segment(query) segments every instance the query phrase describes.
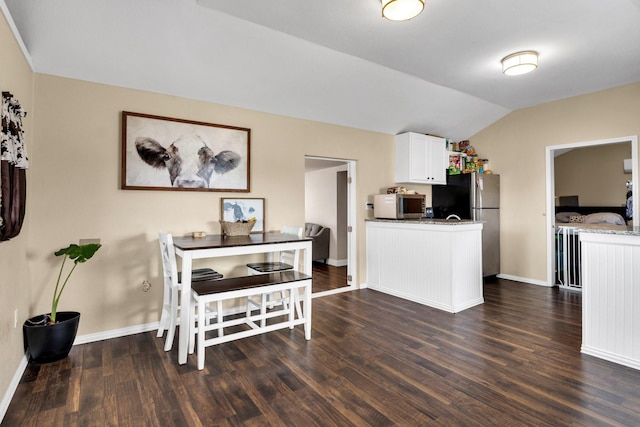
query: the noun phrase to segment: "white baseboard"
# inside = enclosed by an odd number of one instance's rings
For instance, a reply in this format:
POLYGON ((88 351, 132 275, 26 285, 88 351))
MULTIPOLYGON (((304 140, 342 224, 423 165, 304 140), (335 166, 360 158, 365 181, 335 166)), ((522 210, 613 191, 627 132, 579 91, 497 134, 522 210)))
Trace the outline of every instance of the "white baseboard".
POLYGON ((541 286, 548 287, 552 287, 555 285, 550 285, 545 281, 522 277, 504 274, 498 274, 497 277, 503 279, 511 280, 541 286))
POLYGON ((326 260, 326 264, 333 266, 339 267, 343 267, 348 265, 348 259, 344 259, 338 260, 329 258, 329 259, 326 260))
POLYGON ((25 354, 21 359, 17 369, 6 391, 0 404, 0 422, 2 422, 17 388, 23 375, 25 370, 28 365, 28 360, 25 354))
POLYGON ((89 343, 109 339, 121 337, 150 331, 157 330, 159 326, 159 321, 146 324, 117 329, 102 332, 77 336, 74 342, 74 345, 89 343))
POLYGON ((581 349, 581 353, 609 361, 618 364, 630 367, 637 370, 640 370, 640 361, 636 358, 632 358, 621 355, 582 344, 581 349))

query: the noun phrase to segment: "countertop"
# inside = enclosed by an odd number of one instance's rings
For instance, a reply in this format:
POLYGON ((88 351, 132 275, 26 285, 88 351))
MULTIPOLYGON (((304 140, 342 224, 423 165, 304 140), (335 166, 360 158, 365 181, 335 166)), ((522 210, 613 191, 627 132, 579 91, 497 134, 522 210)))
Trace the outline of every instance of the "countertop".
POLYGON ((579 228, 579 233, 589 233, 610 234, 621 235, 636 236, 640 236, 640 227, 632 227, 626 230, 620 229, 585 229, 579 228))
POLYGON ((453 225, 451 226, 459 225, 480 224, 484 223, 481 221, 477 221, 465 219, 463 220, 456 220, 436 219, 432 218, 410 219, 393 219, 373 218, 369 218, 364 221, 379 222, 394 223, 417 224, 442 225, 453 225))

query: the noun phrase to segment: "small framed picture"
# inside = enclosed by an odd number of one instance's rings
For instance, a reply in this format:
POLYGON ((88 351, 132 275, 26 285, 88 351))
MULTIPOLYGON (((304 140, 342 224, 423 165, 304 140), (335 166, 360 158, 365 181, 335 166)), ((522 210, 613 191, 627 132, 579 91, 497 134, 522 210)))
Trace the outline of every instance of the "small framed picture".
POLYGON ((256 222, 250 233, 261 233, 265 232, 265 198, 221 198, 221 207, 220 218, 222 221, 235 222, 249 221, 251 218, 255 218, 256 222))

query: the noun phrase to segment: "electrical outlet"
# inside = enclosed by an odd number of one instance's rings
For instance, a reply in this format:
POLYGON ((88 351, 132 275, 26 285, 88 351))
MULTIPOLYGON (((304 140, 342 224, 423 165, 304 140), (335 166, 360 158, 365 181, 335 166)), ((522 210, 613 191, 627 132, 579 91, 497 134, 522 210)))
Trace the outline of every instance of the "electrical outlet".
POLYGON ((149 291, 151 287, 151 283, 147 280, 144 280, 142 284, 142 288, 143 292, 147 292, 149 291))
POLYGON ((14 328, 17 328, 18 322, 18 311, 17 307, 14 311, 14 328))

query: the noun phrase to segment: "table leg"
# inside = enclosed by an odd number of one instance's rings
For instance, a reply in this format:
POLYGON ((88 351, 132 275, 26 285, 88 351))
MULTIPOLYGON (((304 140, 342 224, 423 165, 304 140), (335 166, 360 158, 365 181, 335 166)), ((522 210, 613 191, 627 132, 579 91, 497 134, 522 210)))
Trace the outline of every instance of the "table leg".
MULTIPOLYGON (((311 340, 311 327, 312 305, 312 279, 309 284, 304 287, 304 315, 306 322, 304 323, 305 337, 307 340, 311 340)), ((312 277, 312 246, 310 242, 306 247, 304 251, 304 261, 305 269, 304 273, 312 277)))
POLYGON ((304 254, 304 273, 310 276, 312 275, 312 247, 310 242, 303 250, 304 254))
POLYGON ((312 299, 311 295, 312 291, 312 286, 311 281, 308 285, 304 287, 304 316, 305 320, 304 327, 306 341, 311 339, 312 310, 312 299))
POLYGON ((191 321, 192 310, 190 309, 191 299, 191 281, 192 263, 191 254, 186 250, 182 257, 182 274, 180 302, 181 306, 180 313, 179 343, 178 358, 179 364, 185 364, 187 361, 187 357, 189 341, 189 332, 191 321))

